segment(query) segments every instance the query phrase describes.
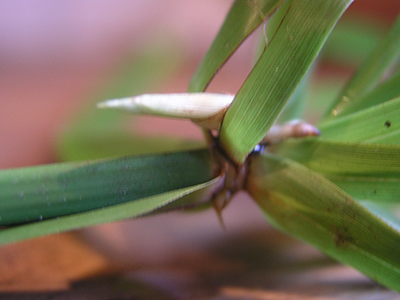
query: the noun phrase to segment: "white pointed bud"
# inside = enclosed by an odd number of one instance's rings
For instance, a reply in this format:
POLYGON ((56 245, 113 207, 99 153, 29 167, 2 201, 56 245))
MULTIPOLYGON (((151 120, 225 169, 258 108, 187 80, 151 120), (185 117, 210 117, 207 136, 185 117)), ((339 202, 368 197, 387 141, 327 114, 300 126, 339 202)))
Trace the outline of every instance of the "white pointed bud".
POLYGON ((125 98, 108 100, 97 105, 100 108, 113 108, 122 110, 136 114, 161 116, 168 117, 189 119, 201 126, 210 129, 219 130, 225 112, 233 100, 233 95, 207 93, 180 93, 178 94, 145 94, 129 98, 125 98))
MULTIPOLYGON (((98 104, 97 108, 109 108, 121 110, 136 114, 161 116, 175 118, 182 118, 189 119, 200 126, 207 129, 214 130, 219 130, 225 113, 227 109, 233 100, 234 95, 207 93, 181 93, 177 94, 144 94, 133 97, 108 100, 98 104)), ((260 144, 274 144, 286 139, 291 138, 311 136, 316 136, 320 134, 319 130, 312 125, 298 120, 294 120, 282 125, 273 125, 268 132, 260 144)))

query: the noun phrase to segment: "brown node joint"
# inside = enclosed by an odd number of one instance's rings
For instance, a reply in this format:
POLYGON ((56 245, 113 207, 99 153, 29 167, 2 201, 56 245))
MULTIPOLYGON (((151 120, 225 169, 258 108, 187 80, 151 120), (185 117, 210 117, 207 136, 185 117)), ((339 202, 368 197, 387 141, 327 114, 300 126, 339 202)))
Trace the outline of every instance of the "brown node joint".
POLYGON ((264 148, 263 146, 257 146, 254 151, 250 154, 242 164, 239 164, 232 160, 220 145, 217 138, 214 138, 211 147, 213 155, 219 167, 217 171, 217 174, 222 177, 221 182, 215 190, 211 198, 212 203, 219 216, 223 210, 231 200, 236 193, 244 189, 249 171, 249 165, 252 157, 261 153, 264 148))

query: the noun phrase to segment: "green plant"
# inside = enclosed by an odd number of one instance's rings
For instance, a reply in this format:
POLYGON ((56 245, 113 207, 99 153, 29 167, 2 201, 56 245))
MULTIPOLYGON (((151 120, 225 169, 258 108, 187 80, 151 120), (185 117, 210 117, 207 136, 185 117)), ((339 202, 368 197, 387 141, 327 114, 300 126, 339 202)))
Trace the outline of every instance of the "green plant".
MULTIPOLYGON (((259 205, 271 223, 285 231, 312 244, 329 255, 356 268, 368 276, 390 288, 400 291, 400 228, 397 220, 382 203, 398 204, 400 191, 400 157, 399 134, 400 88, 398 71, 391 76, 386 75, 396 69, 400 51, 400 20, 396 21, 392 29, 367 58, 316 126, 322 131, 319 137, 304 135, 315 134, 312 127, 299 139, 285 138, 259 146, 277 120, 282 123, 302 116, 305 99, 303 91, 311 76, 311 66, 335 24, 352 1, 348 0, 291 0, 246 1, 236 0, 233 5, 218 35, 193 77, 189 88, 189 92, 203 92, 217 71, 247 36, 257 27, 269 18, 267 32, 268 44, 223 117, 218 133, 204 129, 208 144, 197 150, 186 150, 191 147, 174 141, 172 146, 163 142, 164 149, 181 148, 177 152, 108 159, 88 162, 69 162, 52 165, 1 171, 0 224, 8 227, 0 232, 0 243, 4 244, 48 234, 180 208, 190 208, 212 202, 221 211, 235 191, 245 189, 259 205), (280 115, 287 103, 289 107, 280 115)), ((118 121, 119 114, 101 110, 88 117, 72 135, 66 145, 73 145, 76 137, 84 138, 90 128, 90 135, 96 134, 111 135, 121 142, 133 147, 128 149, 133 153, 135 144, 152 145, 157 142, 141 138, 129 140, 118 121)), ((119 92, 105 96, 110 98, 126 94, 132 78, 130 74, 124 74, 123 85, 118 81, 119 92)), ((70 149, 73 159, 81 156, 70 149)), ((136 65, 133 69, 137 74, 140 68, 136 65)))

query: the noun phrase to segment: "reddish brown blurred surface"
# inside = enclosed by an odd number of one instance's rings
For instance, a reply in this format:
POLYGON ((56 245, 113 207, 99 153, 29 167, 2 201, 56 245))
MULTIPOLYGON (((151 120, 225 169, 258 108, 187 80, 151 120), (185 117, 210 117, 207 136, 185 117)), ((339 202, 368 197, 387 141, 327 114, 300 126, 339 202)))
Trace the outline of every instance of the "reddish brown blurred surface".
MULTIPOLYGON (((52 236, 0 248, 0 299, 7 299, 130 299, 136 297, 147 299, 186 299, 190 298, 233 299, 400 299, 396 294, 385 290, 351 269, 334 264, 312 249, 270 229, 261 214, 250 200, 244 196, 238 198, 225 213, 228 231, 222 230, 212 211, 195 216, 174 214, 131 223, 127 222, 98 227, 80 234, 101 250, 102 254, 71 234, 52 236), (123 280, 138 289, 118 291, 120 281, 115 279, 82 280, 95 274, 115 274, 115 269, 129 271, 123 280), (38 294, 4 294, 9 291, 43 291, 38 294), (149 291, 161 291, 156 296, 149 291), (136 294, 141 290, 145 291, 143 295, 136 294)), ((55 162, 57 155, 54 151, 54 139, 58 132, 86 104, 81 101, 105 77, 106 72, 126 51, 146 42, 146 35, 169 34, 182 41, 181 47, 188 53, 188 62, 162 91, 183 92, 198 61, 208 46, 222 21, 231 1, 150 1, 146 4, 116 0, 113 9, 107 1, 73 1, 59 5, 49 0, 36 7, 27 0, 18 0, 8 8, 6 0, 0 4, 0 18, 2 43, 10 41, 11 46, 0 45, 0 169, 55 162), (19 24, 22 17, 32 21, 19 24), (42 21, 34 14, 42 14, 42 21), (19 39, 12 44, 13 36, 19 39)), ((251 45, 223 72, 212 87, 213 91, 234 92, 246 74, 249 63, 248 55, 252 50, 251 45)), ((400 9, 400 1, 356 1, 349 11, 356 14, 363 10, 389 24, 400 9)))
POLYGON ((362 14, 368 17, 375 18, 379 19, 383 21, 387 24, 389 24, 395 19, 398 14, 399 6, 400 8, 400 3, 396 0, 366 0, 362 1, 354 1, 350 7, 347 13, 356 14, 362 14))

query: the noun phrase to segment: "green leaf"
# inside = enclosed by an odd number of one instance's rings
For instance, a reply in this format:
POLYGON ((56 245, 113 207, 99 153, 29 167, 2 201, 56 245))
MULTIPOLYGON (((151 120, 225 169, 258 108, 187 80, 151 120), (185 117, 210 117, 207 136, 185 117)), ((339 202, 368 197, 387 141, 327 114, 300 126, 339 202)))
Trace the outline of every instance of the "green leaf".
POLYGON ((325 114, 325 118, 331 118, 335 116, 348 114, 347 109, 350 103, 361 101, 362 97, 369 91, 373 89, 376 85, 387 72, 397 61, 400 56, 400 15, 392 27, 392 28, 384 38, 380 40, 377 46, 358 69, 351 79, 346 85, 334 103, 327 111, 325 114))
POLYGON ((0 245, 6 244, 32 238, 86 227, 105 223, 119 221, 156 213, 168 210, 189 206, 199 205, 203 203, 219 182, 220 177, 206 182, 192 186, 144 198, 139 199, 125 203, 111 206, 106 208, 98 209, 87 212, 37 222, 4 229, 0 231, 0 245))
POLYGON ((348 0, 325 1, 312 0, 308 1, 294 1, 281 25, 258 62, 236 96, 232 104, 228 109, 223 121, 220 134, 220 139, 224 148, 235 162, 241 163, 252 150, 261 140, 271 127, 316 57, 327 37, 337 21, 352 1, 348 0))
POLYGON ((308 87, 310 82, 312 70, 309 70, 307 74, 300 83, 280 115, 276 123, 282 124, 289 121, 297 119, 304 119, 304 115, 307 104, 307 97, 308 87))
POLYGON ((369 176, 368 175, 364 176, 359 175, 354 177, 346 175, 334 175, 328 174, 326 177, 355 198, 361 200, 369 200, 378 203, 400 203, 400 178, 384 178, 369 176))
POLYGON ((358 199, 367 199, 377 201, 383 201, 400 202, 400 145, 356 143, 349 143, 329 141, 317 138, 315 139, 308 139, 287 141, 269 148, 270 152, 292 159, 325 176, 354 197, 358 199))
POLYGON ((221 28, 208 51, 198 67, 190 82, 189 87, 189 92, 200 92, 204 91, 209 83, 220 68, 250 33, 254 31, 257 27, 271 15, 284 0, 258 0, 252 1, 236 0, 232 6, 221 28))
POLYGON ((213 178, 215 164, 208 150, 195 150, 197 151, 170 153, 166 154, 129 157, 88 162, 55 164, 33 167, 0 171, 0 225, 8 225, 35 221, 97 209, 115 205, 203 183, 213 178))
POLYGON ((318 172, 326 174, 354 174, 362 172, 369 172, 372 174, 381 174, 387 176, 400 174, 400 145, 373 144, 361 143, 339 142, 324 140, 317 138, 308 138, 306 139, 297 139, 289 140, 268 148, 271 152, 280 156, 284 156, 297 161, 318 172))
POLYGON ((282 159, 269 155, 255 156, 250 166, 247 190, 264 211, 268 219, 276 226, 294 236, 310 243, 325 253, 342 262, 352 266, 378 282, 400 292, 400 232, 364 207, 335 185, 323 177, 299 164, 288 159, 282 159))
POLYGON ((346 108, 346 113, 345 115, 353 113, 361 110, 367 108, 380 104, 392 99, 400 96, 400 71, 399 71, 384 82, 369 92, 366 93, 359 101, 350 103, 346 108))
POLYGON ((321 132, 321 138, 333 140, 354 142, 387 143, 400 144, 400 98, 398 98, 363 110, 358 112, 340 117, 323 123, 317 126, 321 132))

